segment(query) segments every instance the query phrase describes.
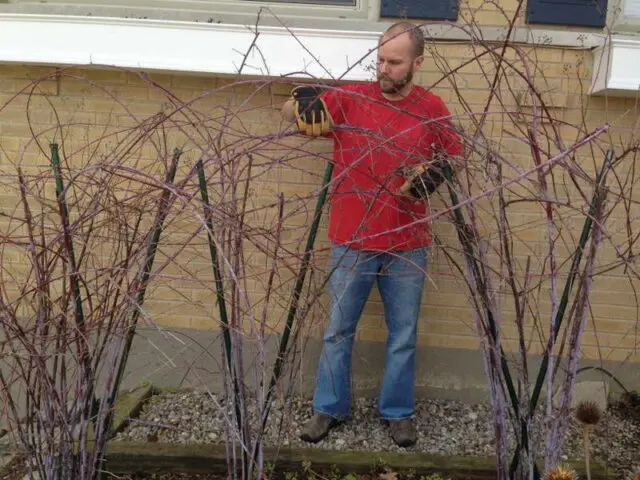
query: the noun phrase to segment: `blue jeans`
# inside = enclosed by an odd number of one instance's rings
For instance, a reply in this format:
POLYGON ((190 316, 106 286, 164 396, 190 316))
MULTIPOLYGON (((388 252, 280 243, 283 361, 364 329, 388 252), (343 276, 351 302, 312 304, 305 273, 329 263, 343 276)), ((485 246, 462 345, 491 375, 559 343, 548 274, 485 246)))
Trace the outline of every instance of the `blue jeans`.
POLYGON ((418 320, 427 263, 427 248, 421 248, 413 250, 392 252, 377 252, 357 250, 333 244, 328 288, 331 304, 330 317, 319 362, 314 399, 314 410, 341 420, 350 416, 352 350, 357 324, 375 281, 382 297, 388 333, 384 376, 378 404, 381 417, 388 420, 409 418, 414 414, 415 397, 414 390, 416 337, 418 320))

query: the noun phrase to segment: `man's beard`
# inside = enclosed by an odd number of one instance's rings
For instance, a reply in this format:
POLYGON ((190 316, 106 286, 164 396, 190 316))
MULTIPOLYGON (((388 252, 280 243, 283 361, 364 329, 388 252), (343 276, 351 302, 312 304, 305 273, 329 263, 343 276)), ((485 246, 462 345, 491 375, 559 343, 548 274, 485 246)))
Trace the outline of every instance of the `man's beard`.
POLYGON ((412 80, 413 76, 413 72, 410 70, 403 78, 396 82, 392 82, 391 86, 383 87, 381 82, 384 80, 390 81, 391 79, 389 77, 382 75, 378 75, 378 82, 383 93, 391 94, 395 94, 399 92, 412 80))

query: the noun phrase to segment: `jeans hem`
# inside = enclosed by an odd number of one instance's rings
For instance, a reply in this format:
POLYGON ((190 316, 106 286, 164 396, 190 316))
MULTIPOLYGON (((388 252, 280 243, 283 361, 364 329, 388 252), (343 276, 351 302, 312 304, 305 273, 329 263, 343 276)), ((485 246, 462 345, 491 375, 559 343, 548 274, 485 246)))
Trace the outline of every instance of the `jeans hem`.
POLYGON ((330 417, 338 421, 342 422, 346 420, 351 416, 349 415, 343 416, 339 416, 314 407, 314 409, 313 409, 315 413, 319 413, 330 417))
POLYGON ((381 419, 384 421, 398 421, 402 420, 411 419, 414 417, 414 414, 411 414, 407 416, 393 417, 388 417, 381 415, 381 419))

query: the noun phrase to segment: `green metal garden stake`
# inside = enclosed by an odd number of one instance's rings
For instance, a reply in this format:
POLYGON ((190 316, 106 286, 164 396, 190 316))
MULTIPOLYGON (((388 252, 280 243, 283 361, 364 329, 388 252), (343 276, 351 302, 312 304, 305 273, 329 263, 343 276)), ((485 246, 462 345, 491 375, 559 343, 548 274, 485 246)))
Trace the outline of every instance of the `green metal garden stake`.
MULTIPOLYGON (((602 199, 599 193, 600 189, 604 184, 606 174, 612 165, 613 154, 613 150, 608 150, 605 156, 603 168, 598 172, 596 179, 596 186, 591 201, 589 211, 585 219, 578 246, 574 254, 570 272, 565 284, 558 310, 554 319, 553 329, 554 343, 557 338, 561 326, 568 302, 569 295, 575 281, 584 250, 590 234, 594 217, 599 207, 602 199)), ((532 416, 537 405, 544 380, 548 368, 550 352, 546 351, 543 358, 530 403, 530 416, 532 416)), ((515 472, 519 459, 516 451, 511 466, 511 473, 515 472)), ((524 431, 523 436, 526 432, 526 425, 524 431)), ((539 475, 535 480, 539 480, 539 475)))
MULTIPOLYGON (((237 373, 232 362, 232 345, 225 299, 224 294, 224 288, 217 250, 217 247, 213 237, 213 224, 203 163, 201 158, 196 165, 199 183, 199 187, 203 203, 208 242, 216 286, 216 294, 220 312, 228 371, 233 384, 234 398, 234 404, 237 422, 238 432, 241 435, 243 422, 242 411, 240 401, 240 392, 237 373)), ((243 449, 243 461, 245 468, 248 472, 249 460, 245 449, 243 449)))
MULTIPOLYGON (((334 164, 330 161, 325 169, 322 186, 316 205, 313 222, 306 242, 305 251, 299 271, 289 307, 287 319, 284 330, 282 333, 277 357, 274 364, 274 368, 264 404, 264 410, 262 428, 263 432, 267 422, 271 404, 271 400, 274 387, 280 377, 284 361, 284 357, 287 347, 296 313, 298 308, 300 295, 306 276, 310 259, 314 246, 320 221, 328 192, 328 187, 332 177, 334 164)), ((260 444, 256 444, 254 455, 254 461, 257 460, 258 448, 260 444)))
MULTIPOLYGON (((137 323, 140 313, 140 309, 143 304, 158 244, 163 227, 164 222, 169 212, 168 203, 171 193, 170 189, 166 188, 162 191, 161 200, 158 210, 156 225, 147 249, 146 260, 140 275, 139 280, 140 289, 138 292, 136 302, 129 326, 126 335, 124 350, 119 364, 113 387, 108 400, 110 405, 114 405, 126 366, 128 357, 135 334, 137 323)), ((182 154, 182 150, 175 149, 166 179, 166 184, 173 184, 177 169, 179 159, 182 154)), ((105 426, 107 433, 112 429, 112 411, 107 415, 105 426)))
MULTIPOLYGON (((598 174, 596 178, 596 186, 592 198, 589 211, 585 220, 579 241, 578 247, 574 253, 574 256, 570 270, 570 274, 567 278, 559 306, 554 321, 554 340, 556 340, 561 326, 568 302, 568 298, 576 278, 584 249, 585 249, 592 226, 594 217, 599 207, 601 199, 599 191, 604 184, 605 175, 611 164, 613 151, 609 150, 606 155, 603 167, 598 174)), ((549 356, 546 352, 543 360, 531 399, 531 411, 535 409, 540 393, 548 365, 549 356)))
POLYGON ((232 357, 232 347, 229 329, 229 325, 222 276, 218 258, 217 247, 213 237, 213 222, 211 218, 210 206, 206 179, 202 160, 200 159, 196 165, 199 182, 199 187, 204 207, 208 241, 214 276, 216 284, 216 292, 217 300, 219 304, 220 318, 223 325, 223 335, 228 367, 231 373, 232 367, 231 361, 232 357))
POLYGON ((270 394, 281 373, 285 353, 295 317, 298 308, 300 293, 302 289, 308 268, 310 259, 314 246, 320 221, 328 190, 328 185, 332 177, 333 163, 328 163, 323 180, 323 185, 315 208, 314 218, 305 248, 305 251, 292 296, 285 328, 282 334, 278 355, 274 367, 268 395, 270 394))
POLYGON ((85 322, 80 286, 72 236, 70 230, 69 212, 61 169, 58 144, 50 143, 51 155, 51 162, 54 173, 56 186, 56 195, 60 210, 63 227, 64 240, 69 260, 70 276, 69 274, 72 292, 74 308, 74 314, 77 327, 80 334, 79 338, 81 345, 81 361, 88 377, 90 388, 92 389, 91 396, 91 405, 87 406, 90 419, 95 427, 95 415, 97 414, 98 402, 95 395, 94 386, 94 378, 91 366, 87 344, 85 322))
MULTIPOLYGON (((497 339, 497 329, 493 315, 486 301, 487 297, 486 284, 483 279, 481 271, 477 263, 472 242, 469 233, 468 229, 460 208, 456 208, 459 203, 458 197, 455 191, 452 187, 452 171, 450 166, 446 165, 443 170, 447 183, 454 211, 455 222, 459 240, 462 243, 465 254, 470 261, 475 279, 485 303, 486 313, 490 328, 492 337, 494 341, 497 339)), ((518 400, 512 378, 506 360, 506 356, 501 346, 502 368, 510 399, 517 414, 518 411, 518 400)))
MULTIPOLYGON (((444 165, 443 171, 447 184, 452 204, 456 228, 459 240, 462 244, 465 255, 468 259, 477 285, 486 310, 486 315, 493 341, 497 341, 497 329, 492 312, 488 305, 487 299, 486 284, 483 278, 482 273, 478 265, 474 251, 474 247, 470 237, 470 232, 466 225, 465 220, 460 208, 457 208, 459 201, 457 194, 453 188, 453 173, 450 165, 444 165)), ((506 359, 506 355, 502 346, 500 344, 501 367, 509 396, 516 418, 520 418, 519 400, 516 393, 512 377, 506 359)), ((529 448, 525 441, 524 447, 529 448)))

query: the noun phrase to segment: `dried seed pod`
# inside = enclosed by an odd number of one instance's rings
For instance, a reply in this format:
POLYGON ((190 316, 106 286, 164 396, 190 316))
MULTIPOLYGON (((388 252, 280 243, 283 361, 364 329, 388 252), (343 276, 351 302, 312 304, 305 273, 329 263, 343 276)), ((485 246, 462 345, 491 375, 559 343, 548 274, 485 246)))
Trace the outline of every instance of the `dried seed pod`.
POLYGON ((566 465, 559 465, 545 474, 544 480, 578 480, 578 476, 576 471, 570 467, 566 465))
POLYGON ((597 424, 600 420, 602 415, 599 407, 596 402, 592 401, 583 401, 578 404, 576 411, 576 418, 584 424, 589 425, 593 425, 597 424))

